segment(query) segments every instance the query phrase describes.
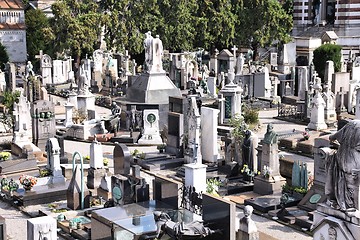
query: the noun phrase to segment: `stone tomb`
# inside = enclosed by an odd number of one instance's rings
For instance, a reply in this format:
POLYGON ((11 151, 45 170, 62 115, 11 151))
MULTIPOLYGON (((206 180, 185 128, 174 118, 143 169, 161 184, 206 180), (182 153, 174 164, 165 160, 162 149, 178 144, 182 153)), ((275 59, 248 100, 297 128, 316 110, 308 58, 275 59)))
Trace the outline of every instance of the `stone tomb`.
POLYGON ((159 127, 159 110, 144 110, 143 113, 143 126, 144 132, 143 130, 142 137, 138 140, 138 144, 163 144, 162 140, 160 136, 159 127))
POLYGON ((66 200, 66 192, 69 185, 69 184, 70 183, 67 182, 63 183, 54 184, 40 185, 35 185, 32 189, 31 191, 24 191, 23 189, 19 189, 15 192, 13 192, 13 199, 19 202, 19 205, 26 207, 31 205, 44 204, 51 203, 57 201, 66 200))

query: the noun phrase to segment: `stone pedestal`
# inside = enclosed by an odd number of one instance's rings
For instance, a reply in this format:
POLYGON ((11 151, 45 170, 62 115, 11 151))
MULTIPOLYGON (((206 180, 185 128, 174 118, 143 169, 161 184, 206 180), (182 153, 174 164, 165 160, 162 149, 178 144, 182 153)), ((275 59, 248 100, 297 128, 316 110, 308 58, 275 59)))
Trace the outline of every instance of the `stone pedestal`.
POLYGON ((91 94, 87 95, 78 95, 77 98, 77 106, 79 111, 87 115, 88 117, 88 110, 95 110, 95 96, 91 94))
POLYGON ((57 224, 56 220, 52 217, 48 216, 44 216, 42 217, 32 218, 27 220, 27 238, 28 240, 41 239, 57 239, 57 224))
POLYGON ((254 192, 259 194, 266 195, 282 192, 282 186, 286 183, 286 179, 282 177, 279 175, 280 176, 275 176, 267 178, 266 178, 262 176, 258 176, 254 178, 254 192))
POLYGON ((88 172, 87 181, 87 185, 89 189, 95 189, 101 186, 101 181, 102 177, 106 174, 106 170, 105 169, 101 169, 89 168, 88 172))
POLYGON ((203 164, 191 163, 192 164, 188 164, 184 165, 185 169, 185 186, 191 186, 195 187, 196 192, 206 192, 206 169, 207 165, 203 164))
POLYGON ((262 146, 261 159, 261 169, 259 169, 257 170, 263 171, 265 166, 269 168, 271 173, 270 176, 279 176, 280 174, 280 170, 279 172, 280 166, 278 152, 278 144, 265 144, 265 142, 262 146))
POLYGON ((74 92, 70 92, 68 96, 68 102, 74 105, 76 109, 78 107, 77 100, 77 94, 74 92))
POLYGON ((224 101, 221 102, 221 106, 220 117, 223 121, 221 122, 228 123, 231 118, 236 116, 237 115, 241 115, 241 100, 242 88, 236 84, 235 84, 231 81, 230 83, 226 85, 223 89, 220 90, 220 92, 224 97, 224 101))

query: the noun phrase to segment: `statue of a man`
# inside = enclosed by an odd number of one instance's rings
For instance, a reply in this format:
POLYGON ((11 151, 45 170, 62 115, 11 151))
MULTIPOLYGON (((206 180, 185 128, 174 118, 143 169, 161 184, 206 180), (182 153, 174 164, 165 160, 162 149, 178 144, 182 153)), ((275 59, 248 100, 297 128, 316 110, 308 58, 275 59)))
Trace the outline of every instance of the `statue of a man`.
POLYGON ((242 156, 243 164, 246 164, 251 171, 253 172, 257 172, 257 151, 256 149, 258 145, 258 140, 256 136, 257 135, 251 134, 253 133, 249 130, 246 130, 245 135, 242 146, 242 156))
POLYGON ((158 72, 163 71, 162 61, 163 51, 163 45, 161 40, 158 35, 157 34, 155 39, 153 39, 153 48, 154 54, 152 60, 152 67, 156 69, 150 69, 153 71, 158 72))
POLYGON ((264 136, 263 142, 267 144, 277 144, 278 138, 277 133, 273 130, 273 126, 272 123, 269 123, 267 126, 267 131, 264 136))
POLYGON ((27 79, 30 75, 33 76, 35 75, 33 70, 33 66, 31 62, 32 61, 28 61, 25 69, 25 78, 27 79))
POLYGON ((242 73, 245 61, 244 55, 241 52, 237 59, 236 64, 236 75, 241 75, 242 73))
POLYGON ((353 120, 348 123, 336 133, 329 136, 329 140, 339 144, 338 149, 336 153, 331 155, 327 158, 326 166, 327 174, 325 188, 325 193, 328 199, 328 204, 332 207, 348 212, 352 212, 354 210, 359 210, 359 190, 360 180, 359 176, 360 170, 360 120, 353 120))
POLYGON ((152 48, 152 44, 153 38, 150 31, 149 31, 146 33, 145 34, 144 46, 145 50, 145 64, 148 70, 149 70, 152 64, 153 57, 152 48))

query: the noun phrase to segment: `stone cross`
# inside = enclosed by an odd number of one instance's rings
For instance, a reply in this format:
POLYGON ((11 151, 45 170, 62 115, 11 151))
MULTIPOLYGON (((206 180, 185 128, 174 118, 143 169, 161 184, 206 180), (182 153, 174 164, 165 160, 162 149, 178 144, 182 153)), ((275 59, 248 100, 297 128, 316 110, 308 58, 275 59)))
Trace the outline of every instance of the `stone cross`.
POLYGON ((41 59, 39 60, 41 61, 43 57, 43 50, 40 50, 39 53, 39 55, 35 55, 36 60, 37 59, 41 59))
POLYGON ((235 46, 237 45, 234 45, 233 48, 230 49, 234 51, 233 52, 234 58, 236 58, 236 51, 239 49, 235 46))

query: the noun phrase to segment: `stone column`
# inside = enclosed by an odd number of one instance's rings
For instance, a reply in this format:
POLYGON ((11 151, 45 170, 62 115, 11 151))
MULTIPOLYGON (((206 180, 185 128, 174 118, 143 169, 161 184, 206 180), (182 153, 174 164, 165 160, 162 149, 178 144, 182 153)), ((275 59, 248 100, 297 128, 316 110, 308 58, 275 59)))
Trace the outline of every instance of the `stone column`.
POLYGON ((217 121, 219 110, 211 108, 206 107, 202 107, 201 110, 201 128, 202 132, 201 139, 201 146, 202 158, 206 160, 208 162, 217 162, 218 156, 217 132, 217 125, 218 127, 217 121))
POLYGON ((73 109, 74 105, 70 102, 68 102, 64 105, 65 107, 65 119, 64 123, 65 127, 69 127, 73 125, 72 116, 73 118, 73 109))

